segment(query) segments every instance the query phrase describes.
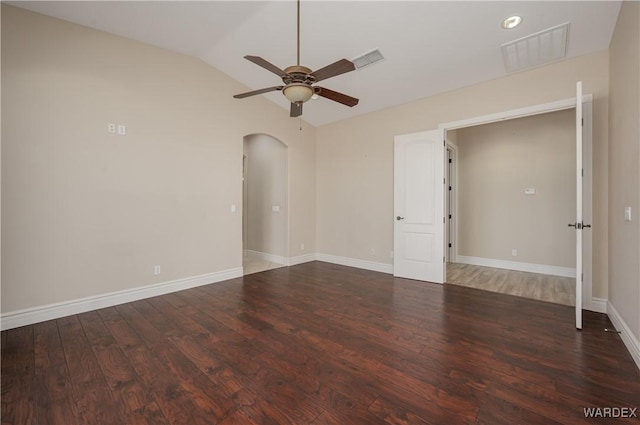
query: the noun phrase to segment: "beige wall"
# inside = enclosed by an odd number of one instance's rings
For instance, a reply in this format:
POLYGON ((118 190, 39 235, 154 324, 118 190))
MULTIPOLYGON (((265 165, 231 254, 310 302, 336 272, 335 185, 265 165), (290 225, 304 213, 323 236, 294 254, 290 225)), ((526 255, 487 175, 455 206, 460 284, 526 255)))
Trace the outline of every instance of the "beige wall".
POLYGON ((574 97, 576 80, 583 80, 585 93, 593 94, 593 136, 594 178, 593 244, 594 248, 593 293, 595 297, 606 298, 608 273, 607 250, 607 196, 608 86, 609 82, 608 51, 602 51, 438 95, 400 106, 317 128, 318 194, 318 252, 391 264, 393 220, 393 139, 395 135, 410 133, 437 128, 438 124, 574 97), (372 248, 376 250, 376 255, 369 254, 372 248))
POLYGON ((640 165, 640 30, 640 4, 636 1, 625 1, 622 6, 610 47, 610 83, 609 138, 610 142, 609 173, 609 261, 610 265, 609 272, 610 285, 609 290, 609 300, 635 335, 636 339, 640 339, 640 165), (632 222, 624 221, 624 209, 627 205, 632 208, 632 222))
POLYGON ((458 255, 571 268, 575 268, 575 230, 567 227, 567 223, 575 221, 575 109, 562 111, 461 129, 457 131, 458 177, 457 189, 458 203, 458 255), (536 195, 524 195, 525 188, 535 188, 536 195), (512 249, 517 249, 517 256, 512 256, 512 249))
POLYGON ((287 258, 287 221, 288 209, 287 146, 270 136, 260 134, 244 137, 244 151, 246 156, 245 187, 244 215, 245 225, 245 242, 244 249, 281 256, 287 258), (279 207, 279 211, 273 211, 274 206, 279 207))
POLYGON ((235 101, 231 95, 248 89, 199 60, 2 4, 2 290, 2 312, 7 312, 242 267, 241 212, 230 213, 230 205, 242 203, 241 167, 244 135, 259 133, 269 134, 289 145, 290 171, 291 256, 304 254, 297 249, 304 242, 311 253, 315 250, 315 129, 303 122, 303 132, 285 110, 260 97, 235 101), (127 126, 126 137, 107 133, 107 121, 127 126), (162 275, 153 276, 153 265, 162 265, 162 275))

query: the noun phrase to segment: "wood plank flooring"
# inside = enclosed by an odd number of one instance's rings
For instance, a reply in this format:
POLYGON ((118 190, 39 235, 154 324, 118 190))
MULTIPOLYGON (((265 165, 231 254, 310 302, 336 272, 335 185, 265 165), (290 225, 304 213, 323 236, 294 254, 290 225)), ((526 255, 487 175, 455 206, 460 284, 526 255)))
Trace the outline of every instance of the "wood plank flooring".
POLYGON ((575 331, 571 307, 451 285, 439 285, 395 278, 389 275, 318 262, 268 271, 193 289, 2 332, 2 424, 208 424, 234 425, 467 424, 553 424, 638 423, 638 418, 586 419, 583 408, 640 408, 640 374, 617 334, 602 331, 611 324, 605 315, 585 311, 583 331, 575 331))
POLYGON ((571 278, 487 267, 456 263, 447 263, 447 283, 517 296, 571 306, 575 306, 575 278, 571 278))

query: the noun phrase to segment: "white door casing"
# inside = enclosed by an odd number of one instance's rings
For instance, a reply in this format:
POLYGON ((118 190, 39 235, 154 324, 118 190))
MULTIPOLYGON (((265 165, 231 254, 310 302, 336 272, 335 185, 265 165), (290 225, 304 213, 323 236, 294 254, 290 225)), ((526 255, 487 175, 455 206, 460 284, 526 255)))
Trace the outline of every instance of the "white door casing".
POLYGON ((394 142, 394 276, 438 283, 444 283, 444 178, 445 146, 443 129, 396 136, 394 142))
POLYGON ((582 83, 580 80, 576 85, 576 183, 576 221, 574 225, 576 232, 576 294, 575 301, 576 329, 582 329, 582 310, 583 292, 582 288, 583 280, 583 242, 582 238, 583 232, 583 143, 582 138, 583 120, 582 83))

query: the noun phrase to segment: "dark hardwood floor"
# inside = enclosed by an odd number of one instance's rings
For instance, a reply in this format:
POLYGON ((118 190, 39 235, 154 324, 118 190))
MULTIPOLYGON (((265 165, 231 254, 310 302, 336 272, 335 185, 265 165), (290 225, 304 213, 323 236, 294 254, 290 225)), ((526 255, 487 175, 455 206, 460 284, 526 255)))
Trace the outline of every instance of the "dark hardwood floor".
POLYGON ((2 332, 2 424, 183 424, 187 425, 288 424, 338 425, 361 424, 524 424, 639 423, 638 419, 585 418, 584 408, 640 408, 640 374, 617 334, 602 331, 611 325, 606 315, 585 312, 583 331, 575 331, 573 308, 452 285, 438 285, 394 278, 388 275, 319 262, 287 267, 198 288, 2 332))

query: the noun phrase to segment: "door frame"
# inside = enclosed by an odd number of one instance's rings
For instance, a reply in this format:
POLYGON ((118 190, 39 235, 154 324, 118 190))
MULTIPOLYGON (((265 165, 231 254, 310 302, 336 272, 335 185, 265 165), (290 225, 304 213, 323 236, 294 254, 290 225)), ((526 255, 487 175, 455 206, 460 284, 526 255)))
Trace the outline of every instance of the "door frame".
MULTIPOLYGON (((458 153, 456 144, 449 140, 445 132, 446 147, 445 151, 448 159, 452 162, 445 160, 445 177, 446 181, 445 190, 445 217, 446 221, 445 232, 446 237, 445 244, 445 263, 454 262, 457 260, 457 247, 458 243, 457 220, 458 209, 457 184, 458 175, 457 162, 458 153), (449 242, 452 246, 448 246, 449 242)), ((445 278, 446 276, 446 268, 445 270, 445 278)))
MULTIPOLYGON (((520 118, 547 113, 576 108, 576 97, 573 97, 552 102, 520 108, 439 124, 439 128, 443 129, 446 137, 447 130, 455 130, 473 126, 520 118)), ((592 223, 592 116, 593 94, 582 94, 584 124, 583 131, 583 160, 584 178, 583 183, 584 187, 583 194, 583 220, 588 223, 592 223)), ((583 267, 582 304, 583 308, 593 311, 601 311, 594 304, 592 297, 592 231, 583 232, 583 267)), ((458 235, 457 221, 454 221, 455 235, 458 235)), ((457 243, 454 244, 455 252, 454 257, 457 256, 457 243)), ((445 282, 447 268, 445 262, 445 282)), ((576 270, 576 280, 580 275, 576 270)), ((455 214, 457 216, 457 201, 455 214)))

